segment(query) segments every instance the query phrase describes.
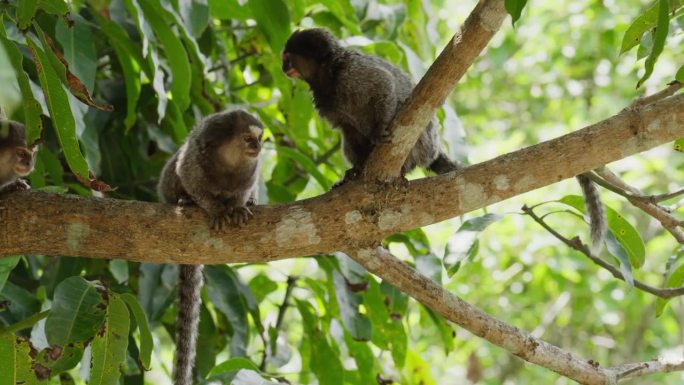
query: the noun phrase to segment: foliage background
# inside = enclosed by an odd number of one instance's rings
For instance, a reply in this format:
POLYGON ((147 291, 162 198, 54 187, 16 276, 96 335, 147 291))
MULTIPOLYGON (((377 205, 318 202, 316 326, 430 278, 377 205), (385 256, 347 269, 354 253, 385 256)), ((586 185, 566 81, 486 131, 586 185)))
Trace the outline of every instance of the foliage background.
MULTIPOLYGON (((27 123, 31 138, 43 137, 36 170, 29 179, 34 189, 99 196, 104 194, 83 186, 75 175, 96 189, 104 186, 88 178, 88 171, 117 190, 103 193, 114 198, 155 201, 155 182, 163 164, 200 117, 228 107, 242 106, 258 114, 268 128, 260 203, 276 204, 323 194, 347 169, 339 150, 340 136, 314 112, 307 85, 289 80, 280 70, 279 54, 289 33, 300 27, 325 26, 349 44, 400 65, 418 80, 475 4, 452 0, 350 0, 340 1, 226 0, 108 0, 78 1, 20 0, 0 4, 5 34, 0 53, 0 103, 13 119, 27 123), (24 78, 38 104, 19 91, 24 78), (89 107, 72 94, 85 95, 93 99, 89 107), (83 88, 69 82, 69 72, 82 82, 83 88), (67 72, 54 52, 62 52, 67 72), (39 113, 61 119, 37 119, 39 113)), ((252 265, 207 267, 197 376, 250 384, 279 377, 301 384, 367 384, 389 379, 401 384, 434 384, 465 378, 483 384, 568 382, 548 370, 530 365, 446 322, 418 303, 372 277, 341 254, 252 265), (263 366, 265 345, 270 350, 263 366)), ((652 76, 639 90, 636 86, 653 43, 647 33, 637 48, 620 56, 621 40, 631 22, 653 4, 643 1, 531 1, 514 27, 505 25, 439 112, 445 144, 453 156, 472 164, 566 133, 615 114, 639 95, 662 89, 682 65, 684 19, 681 10, 671 16, 670 37, 652 76)), ((520 212, 519 207, 580 193, 575 181, 565 181, 489 207, 485 212, 503 215, 483 231, 457 231, 464 221, 484 215, 483 211, 388 238, 391 250, 467 301, 509 323, 606 366, 665 355, 683 356, 681 300, 676 300, 656 319, 655 298, 630 288, 558 242, 520 212)), ((0 260, 0 321, 8 330, 29 338, 39 351, 55 341, 96 344, 95 330, 80 340, 55 329, 58 303, 74 304, 57 292, 86 293, 107 308, 107 330, 123 325, 130 336, 112 344, 121 354, 104 363, 103 378, 117 383, 119 361, 124 359, 120 384, 169 384, 174 339, 176 266, 65 257, 29 256, 0 260), (134 316, 138 302, 146 317, 134 316), (143 326, 149 322, 152 343, 143 326)), ((664 274, 681 264, 677 243, 644 215, 606 191, 604 200, 638 230, 645 245, 645 263, 633 271, 634 277, 657 286, 665 284, 664 274)), ((653 194, 673 190, 683 178, 682 157, 668 145, 610 165, 638 187, 653 194)), ((540 209, 555 213, 547 218, 566 235, 588 236, 587 224, 559 203, 548 203, 540 209)), ((86 356, 53 368, 49 383, 95 381, 86 356)), ((644 383, 676 384, 684 378, 679 374, 649 376, 644 383)), ((91 329, 103 319, 79 319, 76 310, 64 313, 80 327, 91 329)), ((410 178, 425 176, 419 169, 410 178)), ((9 349, 26 349, 17 343, 9 349)))

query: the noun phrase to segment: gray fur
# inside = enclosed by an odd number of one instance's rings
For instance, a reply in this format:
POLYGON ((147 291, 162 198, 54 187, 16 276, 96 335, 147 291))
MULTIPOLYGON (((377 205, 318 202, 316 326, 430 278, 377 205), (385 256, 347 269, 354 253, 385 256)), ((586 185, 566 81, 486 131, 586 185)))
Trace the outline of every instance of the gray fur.
MULTIPOLYGON (((362 169, 374 145, 387 139, 389 126, 394 116, 413 90, 414 84, 406 73, 383 59, 340 46, 336 39, 325 29, 311 29, 295 32, 287 42, 283 56, 283 69, 287 74, 293 68, 299 72, 300 77, 308 83, 312 91, 315 105, 321 116, 343 132, 343 154, 352 165, 353 171, 347 175, 355 175, 362 169)), ((419 138, 406 160, 401 171, 403 175, 418 166, 426 167, 439 174, 460 169, 458 163, 450 160, 440 148, 440 138, 434 122, 430 122, 419 138)))
MULTIPOLYGON (((190 132, 184 144, 169 160, 162 171, 158 187, 158 195, 163 202, 175 204, 197 204, 209 215, 211 229, 223 230, 229 224, 244 225, 253 215, 247 206, 256 205, 257 184, 260 164, 258 154, 261 148, 262 123, 247 112, 238 110, 219 113, 209 116, 190 132)), ((176 328, 176 341, 177 345, 174 381, 176 385, 192 385, 192 373, 195 361, 197 334, 201 301, 200 293, 203 282, 201 265, 180 265, 178 294, 179 298, 179 310, 176 328)))
POLYGON ((603 205, 600 199, 599 192, 595 185, 587 175, 588 174, 581 174, 576 177, 582 190, 585 200, 585 205, 589 216, 591 231, 591 249, 593 253, 599 252, 602 246, 606 231, 607 231, 607 222, 603 205))
POLYGON ((35 151, 28 148, 25 135, 25 127, 20 123, 8 120, 0 120, 0 191, 5 192, 17 190, 23 190, 31 188, 20 177, 26 176, 33 171, 35 163, 35 151))

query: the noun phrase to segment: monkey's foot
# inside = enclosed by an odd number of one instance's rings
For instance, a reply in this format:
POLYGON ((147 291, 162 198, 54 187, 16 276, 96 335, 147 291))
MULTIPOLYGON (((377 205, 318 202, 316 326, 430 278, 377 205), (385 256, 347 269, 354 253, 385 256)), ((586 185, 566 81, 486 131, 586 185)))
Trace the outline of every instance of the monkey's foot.
POLYGON ((0 192, 5 193, 20 191, 30 190, 32 188, 22 179, 17 179, 17 180, 11 183, 3 188, 0 189, 0 192))
POLYGON ((256 200, 257 199, 251 198, 246 202, 246 204, 244 205, 249 206, 256 206, 257 203, 256 200))
POLYGON ((243 226, 249 220, 253 217, 253 214, 249 208, 244 206, 240 207, 236 207, 229 210, 231 219, 231 223, 235 224, 239 226, 243 226))
POLYGON ((356 168, 351 168, 346 171, 344 177, 340 180, 334 183, 332 186, 333 189, 341 186, 348 182, 349 182, 358 178, 360 174, 360 170, 356 168))
POLYGON ((211 229, 216 230, 222 230, 228 227, 231 222, 231 216, 228 210, 227 210, 219 214, 210 215, 210 225, 211 229))

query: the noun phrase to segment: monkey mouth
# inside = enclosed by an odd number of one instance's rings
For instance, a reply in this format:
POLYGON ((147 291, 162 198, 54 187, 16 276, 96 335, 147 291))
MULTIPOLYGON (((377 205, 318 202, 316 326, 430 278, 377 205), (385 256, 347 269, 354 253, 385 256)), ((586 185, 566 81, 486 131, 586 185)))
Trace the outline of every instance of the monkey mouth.
POLYGON ((258 150, 246 150, 245 153, 247 156, 252 157, 256 157, 258 156, 260 151, 258 150))
POLYGON ((298 78, 300 77, 300 73, 294 68, 290 68, 285 72, 288 77, 294 78, 298 78))
POLYGON ((20 177, 24 177, 30 174, 32 170, 33 169, 29 166, 22 166, 24 165, 15 167, 15 171, 16 175, 20 177))

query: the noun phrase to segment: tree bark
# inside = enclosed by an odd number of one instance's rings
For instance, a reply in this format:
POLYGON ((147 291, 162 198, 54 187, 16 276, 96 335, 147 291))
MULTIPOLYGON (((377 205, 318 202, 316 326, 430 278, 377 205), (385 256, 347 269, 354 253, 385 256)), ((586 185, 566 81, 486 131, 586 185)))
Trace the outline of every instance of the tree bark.
POLYGON ((254 209, 255 218, 242 228, 234 228, 223 233, 209 230, 207 216, 197 208, 181 208, 165 204, 90 198, 34 192, 11 193, 0 197, 0 255, 29 254, 57 256, 62 255, 102 258, 118 258, 146 262, 201 264, 266 261, 374 246, 387 235, 441 221, 564 179, 684 136, 684 93, 647 106, 626 110, 615 116, 576 132, 472 166, 462 171, 398 184, 351 183, 315 198, 278 206, 259 206, 254 209))

